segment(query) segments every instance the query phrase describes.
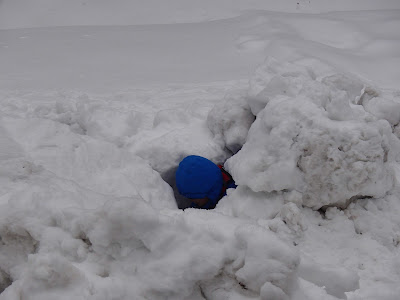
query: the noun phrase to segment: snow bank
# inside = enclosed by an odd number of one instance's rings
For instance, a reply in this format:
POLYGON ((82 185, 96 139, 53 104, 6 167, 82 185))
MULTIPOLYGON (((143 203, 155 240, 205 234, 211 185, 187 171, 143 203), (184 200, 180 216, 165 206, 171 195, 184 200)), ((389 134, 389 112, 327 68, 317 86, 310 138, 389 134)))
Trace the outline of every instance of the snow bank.
POLYGON ((226 166, 232 174, 237 184, 248 186, 252 191, 269 193, 279 191, 297 193, 292 201, 316 209, 327 205, 346 207, 353 199, 367 197, 381 197, 394 187, 394 173, 392 164, 398 155, 400 148, 400 143, 393 131, 399 120, 398 111, 400 100, 398 96, 390 100, 380 97, 380 93, 353 76, 342 74, 334 74, 318 78, 311 69, 295 63, 280 63, 273 59, 269 59, 259 68, 251 81, 248 96, 248 104, 257 118, 249 130, 246 142, 241 150, 226 162, 226 166))

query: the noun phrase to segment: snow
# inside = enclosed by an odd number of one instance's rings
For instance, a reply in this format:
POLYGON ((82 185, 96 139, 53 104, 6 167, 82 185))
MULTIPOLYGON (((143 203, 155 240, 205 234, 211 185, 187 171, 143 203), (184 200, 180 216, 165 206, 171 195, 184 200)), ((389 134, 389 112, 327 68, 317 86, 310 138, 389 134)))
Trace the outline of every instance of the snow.
POLYGON ((209 113, 207 119, 207 123, 210 130, 213 133, 215 141, 220 143, 234 154, 238 152, 246 142, 247 134, 251 126, 255 119, 254 115, 251 113, 250 108, 246 101, 246 94, 238 92, 237 95, 226 96, 224 100, 214 106, 212 110, 209 113))
MULTIPOLYGON (((256 192, 295 191, 302 194, 299 204, 316 209, 333 205, 345 208, 352 199, 369 197, 380 198, 393 188, 395 179, 393 165, 400 152, 400 144, 387 120, 394 120, 390 109, 400 103, 376 99, 382 109, 377 109, 377 115, 367 113, 363 108, 365 104, 362 100, 367 89, 361 82, 342 74, 331 75, 318 80, 310 69, 291 65, 287 62, 281 67, 274 59, 269 59, 261 66, 254 79, 254 87, 248 92, 250 96, 248 100, 251 110, 257 117, 248 134, 246 142, 241 151, 227 161, 226 165, 238 184, 247 186, 256 192), (363 106, 352 104, 357 97, 363 106), (264 78, 271 79, 262 86, 264 78), (261 90, 257 95, 254 90, 261 90)), ((378 93, 370 89, 374 100, 378 93)), ((373 109, 368 110, 373 113, 373 109)))
POLYGON ((278 1, 210 1, 44 0, 2 0, 0 4, 0 263, 0 299, 204 299, 349 300, 398 299, 400 278, 400 203, 400 139, 399 2, 394 0, 278 1), (227 167, 239 185, 236 190, 230 189, 214 210, 180 209, 188 206, 188 201, 177 194, 173 175, 180 160, 190 154, 204 156, 227 167))

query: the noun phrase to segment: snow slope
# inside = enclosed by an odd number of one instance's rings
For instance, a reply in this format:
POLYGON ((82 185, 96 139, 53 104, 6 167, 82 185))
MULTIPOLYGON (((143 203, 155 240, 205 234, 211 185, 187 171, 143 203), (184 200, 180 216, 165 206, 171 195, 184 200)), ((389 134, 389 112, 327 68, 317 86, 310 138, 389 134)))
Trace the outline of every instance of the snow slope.
POLYGON ((221 299, 353 299, 397 299, 400 291, 399 151, 400 124, 400 56, 400 6, 398 1, 188 1, 97 1, 3 0, 0 4, 0 238, 0 299, 221 299), (240 186, 223 198, 214 211, 178 210, 188 203, 174 193, 174 171, 179 161, 188 154, 202 155, 225 165, 240 186))
POLYGON ((240 15, 243 11, 254 10, 264 10, 294 13, 317 13, 335 11, 384 10, 398 9, 400 5, 397 0, 382 0, 378 2, 373 0, 337 0, 333 1, 327 0, 301 0, 297 1, 287 0, 276 1, 272 0, 251 0, 247 1, 235 0, 221 0, 217 1, 207 0, 200 1, 194 0, 171 0, 167 2, 158 0, 148 0, 144 2, 139 0, 116 0, 112 1, 106 0, 38 0, 34 1, 24 0, 1 0, 0 5, 0 28, 4 29, 58 26, 97 25, 123 25, 156 24, 187 23, 200 22, 230 18, 240 15))

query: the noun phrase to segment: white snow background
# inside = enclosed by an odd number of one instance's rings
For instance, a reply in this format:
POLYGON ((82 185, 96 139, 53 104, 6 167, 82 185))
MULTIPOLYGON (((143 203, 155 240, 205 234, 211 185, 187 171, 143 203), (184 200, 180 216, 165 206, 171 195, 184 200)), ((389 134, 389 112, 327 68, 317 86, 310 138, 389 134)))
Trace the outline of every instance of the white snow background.
POLYGON ((295 1, 249 0, 169 0, 1 0, 0 9, 0 299, 132 299, 241 300, 245 299, 290 300, 348 299, 355 300, 398 300, 400 292, 400 2, 396 0, 299 0, 295 1), (215 210, 177 209, 188 204, 174 192, 174 172, 180 160, 190 154, 201 155, 226 166, 239 186, 220 201, 215 210))

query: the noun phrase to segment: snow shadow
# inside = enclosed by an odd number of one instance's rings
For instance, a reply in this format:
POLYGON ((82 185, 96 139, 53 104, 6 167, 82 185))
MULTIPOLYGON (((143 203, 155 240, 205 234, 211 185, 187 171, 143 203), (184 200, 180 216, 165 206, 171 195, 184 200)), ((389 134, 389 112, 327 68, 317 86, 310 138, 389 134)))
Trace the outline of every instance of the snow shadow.
POLYGON ((176 181, 175 174, 178 167, 179 166, 177 166, 168 170, 161 174, 162 179, 166 182, 171 186, 173 190, 176 203, 179 209, 185 209, 189 207, 190 207, 191 202, 192 201, 187 198, 181 195, 178 190, 176 185, 176 181))

